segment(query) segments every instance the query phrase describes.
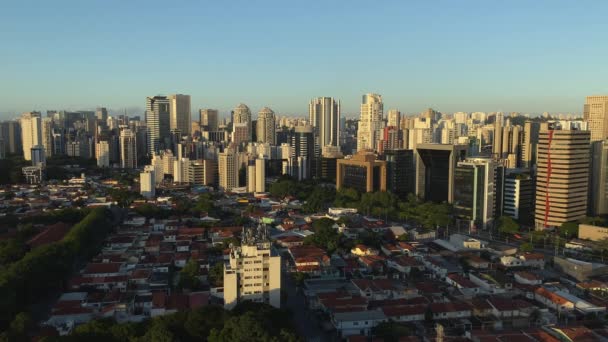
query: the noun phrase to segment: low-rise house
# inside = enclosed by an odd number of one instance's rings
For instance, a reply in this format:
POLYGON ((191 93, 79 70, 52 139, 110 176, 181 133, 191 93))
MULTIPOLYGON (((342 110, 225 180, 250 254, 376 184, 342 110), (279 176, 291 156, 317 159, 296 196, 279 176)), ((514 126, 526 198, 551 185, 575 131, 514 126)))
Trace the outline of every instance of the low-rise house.
POLYGON ((276 240, 277 244, 281 246, 281 247, 288 248, 303 245, 304 241, 304 237, 296 235, 285 235, 287 236, 282 236, 277 238, 276 240))
POLYGON ((490 266, 490 262, 478 256, 473 254, 468 254, 470 255, 466 255, 466 263, 471 267, 478 270, 483 269, 488 269, 490 266))
POLYGON ((502 256, 500 259, 500 263, 502 266, 509 267, 520 267, 524 266, 524 261, 519 258, 511 256, 502 256))
POLYGON ((447 283, 457 288, 462 294, 466 296, 471 297, 479 293, 480 287, 474 283, 469 279, 465 278, 465 277, 458 274, 450 274, 445 279, 447 283))
POLYGON ((359 259, 360 264, 365 268, 365 272, 369 272, 384 273, 385 269, 385 258, 381 256, 377 255, 368 255, 364 256, 360 256, 359 259))
POLYGON ((334 291, 332 292, 322 293, 317 295, 320 309, 326 312, 330 313, 352 311, 363 311, 367 309, 368 305, 368 301, 366 298, 359 296, 354 296, 346 291, 334 291))
POLYGON ((369 300, 383 300, 403 297, 403 293, 397 288, 395 283, 391 280, 387 279, 377 279, 373 280, 367 279, 352 279, 351 282, 356 288, 359 292, 361 297, 366 298, 369 300))
POLYGON ((532 285, 541 285, 543 281, 541 277, 534 273, 525 271, 514 272, 514 279, 517 283, 521 284, 532 285))
POLYGON ((400 322, 409 322, 424 321, 427 309, 427 305, 423 304, 418 304, 416 305, 401 305, 385 306, 381 307, 382 311, 388 319, 393 321, 400 322))
POLYGON ((519 258, 523 261, 523 265, 529 267, 531 267, 543 269, 545 265, 545 259, 543 254, 539 253, 526 253, 519 256, 519 258))
POLYGON ((426 240, 432 240, 436 239, 436 232, 433 230, 416 229, 408 230, 408 234, 411 240, 417 241, 426 240))
POLYGON ((505 288, 501 287, 500 283, 490 275, 485 273, 477 273, 469 272, 469 279, 475 284, 479 286, 481 290, 487 293, 494 294, 499 294, 505 292, 505 288))
POLYGON ((108 277, 121 275, 123 273, 122 269, 123 263, 89 263, 81 273, 85 277, 108 277))
POLYGON ((429 306, 429 310, 431 311, 433 319, 436 320, 457 319, 464 318, 470 318, 472 314, 472 308, 470 305, 463 302, 444 302, 440 303, 431 303, 429 306))
POLYGON ((413 257, 406 255, 400 255, 395 257, 394 257, 387 260, 387 266, 393 269, 398 272, 404 277, 405 275, 409 275, 412 269, 416 269, 420 271, 424 271, 424 265, 417 259, 413 257))
POLYGON ((357 244, 356 246, 351 249, 351 253, 358 256, 363 256, 378 255, 379 251, 376 249, 372 247, 366 246, 362 244, 357 244))
POLYGON ((558 312, 569 312, 574 310, 574 303, 556 293, 556 291, 551 290, 544 287, 540 287, 535 290, 535 294, 534 299, 549 308, 554 310, 558 312))
POLYGON ((487 300, 488 304, 492 307, 492 312, 495 317, 502 319, 510 319, 522 317, 528 317, 534 308, 534 306, 529 302, 517 299, 505 299, 496 297, 492 297, 487 300))
POLYGON ((368 336, 370 333, 372 328, 383 322, 387 321, 386 315, 380 310, 369 310, 365 311, 358 311, 350 312, 334 313, 331 318, 331 321, 337 332, 340 337, 347 337, 353 335, 361 335, 368 336))
POLYGON ((462 273, 462 268, 459 264, 455 264, 447 261, 447 260, 440 256, 428 255, 421 259, 427 269, 432 272, 435 278, 443 280, 449 274, 458 273, 462 273))
POLYGON ((381 246, 381 250, 383 254, 387 256, 391 256, 395 254, 399 254, 403 251, 397 245, 390 243, 386 243, 381 246))

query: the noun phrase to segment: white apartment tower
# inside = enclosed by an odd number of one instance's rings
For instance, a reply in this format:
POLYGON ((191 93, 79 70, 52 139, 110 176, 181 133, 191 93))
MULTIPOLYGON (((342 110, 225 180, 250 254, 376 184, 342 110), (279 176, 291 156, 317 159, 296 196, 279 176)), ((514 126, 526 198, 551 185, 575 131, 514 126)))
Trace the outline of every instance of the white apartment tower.
POLYGON ((340 119, 341 115, 340 110, 340 101, 336 101, 330 97, 320 97, 311 100, 309 104, 309 120, 315 131, 315 152, 318 157, 325 146, 339 146, 340 128, 340 119))
POLYGON ((170 131, 177 130, 183 135, 190 135, 191 131, 191 99, 190 95, 176 94, 167 96, 170 102, 170 131))
POLYGON ((371 93, 363 95, 362 100, 360 118, 357 135, 357 150, 372 149, 376 146, 377 132, 384 126, 383 117, 383 104, 381 95, 371 93))
POLYGON ((388 126, 397 127, 399 130, 400 126, 401 114, 399 110, 395 109, 392 109, 388 111, 387 120, 388 118, 387 125, 388 126))
POLYGON ((136 134, 130 129, 125 127, 121 127, 119 139, 120 143, 120 154, 121 168, 137 168, 137 157, 136 138, 136 134))
POLYGON ((235 151, 232 147, 228 147, 225 151, 219 154, 219 162, 218 166, 219 180, 219 186, 222 191, 228 192, 232 190, 233 188, 238 187, 238 174, 239 168, 237 155, 235 151))
POLYGON ((224 308, 233 309, 238 303, 246 300, 261 303, 265 303, 279 309, 281 305, 281 257, 272 252, 268 231, 266 225, 260 225, 256 227, 244 227, 241 246, 231 246, 229 263, 224 266, 224 308))
POLYGON ((258 112, 257 129, 257 138, 258 142, 267 143, 271 145, 275 145, 276 128, 275 127, 275 114, 269 107, 265 107, 258 112))
POLYGON ((31 151, 32 147, 36 146, 41 144, 41 116, 40 112, 27 112, 22 115, 20 120, 21 128, 23 155, 25 160, 31 160, 31 151))
POLYGON ((109 151, 109 145, 108 141, 99 141, 96 143, 95 150, 95 155, 97 162, 97 166, 100 167, 108 167, 110 166, 109 151))
POLYGON ((608 96, 587 96, 584 108, 584 120, 588 122, 588 126, 591 133, 591 142, 598 141, 602 141, 608 138, 608 96))
POLYGON ((155 171, 154 166, 148 165, 144 167, 144 171, 140 173, 140 194, 148 199, 154 198, 155 194, 155 171))
POLYGON ((242 103, 233 110, 233 128, 238 124, 246 124, 247 128, 246 136, 247 138, 247 142, 251 141, 252 135, 252 116, 249 107, 242 103))

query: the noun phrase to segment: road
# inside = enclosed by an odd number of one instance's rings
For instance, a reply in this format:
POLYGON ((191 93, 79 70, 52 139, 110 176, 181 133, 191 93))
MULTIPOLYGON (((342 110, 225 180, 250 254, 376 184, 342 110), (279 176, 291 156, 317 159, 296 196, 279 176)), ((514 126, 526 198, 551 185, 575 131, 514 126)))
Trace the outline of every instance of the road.
POLYGON ((288 273, 283 270, 282 273, 282 287, 287 293, 287 302, 284 307, 290 309, 293 313, 293 317, 296 327, 299 336, 303 337, 308 342, 317 342, 332 341, 333 335, 328 334, 321 330, 320 325, 316 316, 311 311, 307 310, 304 295, 296 290, 296 284, 288 273))

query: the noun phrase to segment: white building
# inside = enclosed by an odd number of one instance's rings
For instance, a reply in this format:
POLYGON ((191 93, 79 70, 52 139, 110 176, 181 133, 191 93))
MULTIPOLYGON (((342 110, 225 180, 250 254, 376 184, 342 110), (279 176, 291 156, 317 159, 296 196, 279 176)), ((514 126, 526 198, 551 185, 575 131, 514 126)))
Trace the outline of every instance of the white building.
POLYGON ((357 149, 358 151, 366 149, 374 149, 376 145, 377 133, 384 126, 383 115, 383 107, 382 96, 377 94, 366 94, 362 96, 361 113, 357 135, 357 149))
POLYGON ((120 142, 120 152, 121 168, 137 168, 137 156, 136 135, 133 131, 125 126, 120 130, 120 134, 119 138, 120 142))
POLYGON ((226 192, 230 191, 234 188, 239 186, 238 181, 238 176, 239 168, 237 155, 233 149, 229 147, 223 152, 219 154, 219 163, 218 167, 219 179, 219 185, 220 189, 226 192))
POLYGON ((96 144, 95 152, 95 156, 97 161, 97 166, 100 167, 109 167, 110 165, 109 152, 109 145, 108 141, 98 141, 96 144))
POLYGON ((140 173, 140 194, 145 197, 149 199, 154 198, 155 194, 155 171, 153 166, 149 165, 144 167, 144 171, 140 173))
POLYGON ((41 117, 40 112, 27 112, 22 115, 20 120, 21 128, 21 134, 23 151, 23 155, 25 160, 31 160, 31 151, 32 147, 42 144, 41 133, 41 117))
POLYGON ((170 130, 177 130, 183 135, 190 135, 191 129, 191 100, 190 95, 176 94, 167 96, 170 102, 170 130))
POLYGON ((273 254, 267 229, 264 224, 257 227, 248 227, 244 228, 241 246, 235 246, 231 247, 229 263, 224 267, 224 305, 226 309, 232 309, 235 305, 244 300, 266 303, 280 309, 281 299, 281 257, 273 254))
POLYGON ((315 145, 318 156, 325 146, 339 146, 340 128, 340 119, 341 115, 340 110, 340 102, 330 97, 320 97, 311 100, 309 104, 309 117, 310 125, 314 127, 315 133, 315 145))
POLYGON ((275 123, 275 114, 269 107, 263 107, 258 114, 257 127, 256 125, 257 133, 257 142, 268 143, 271 145, 275 145, 275 130, 276 132, 275 123))

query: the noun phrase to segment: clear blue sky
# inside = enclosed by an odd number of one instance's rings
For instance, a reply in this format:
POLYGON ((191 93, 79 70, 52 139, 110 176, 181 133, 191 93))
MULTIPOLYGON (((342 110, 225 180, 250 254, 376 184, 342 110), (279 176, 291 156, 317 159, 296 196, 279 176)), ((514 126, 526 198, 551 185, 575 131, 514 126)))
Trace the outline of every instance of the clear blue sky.
POLYGON ((192 95, 193 110, 203 107, 218 108, 224 112, 243 101, 256 111, 267 105, 280 114, 306 114, 309 99, 318 96, 332 96, 341 99, 345 113, 357 113, 362 93, 375 92, 383 95, 386 109, 395 107, 410 114, 431 107, 444 112, 461 111, 581 112, 585 95, 608 93, 608 1, 356 1, 128 1, 124 0, 30 1, 3 1, 0 13, 0 113, 6 117, 27 110, 94 108, 100 104, 116 111, 127 107, 133 115, 142 110, 147 95, 183 93, 192 95))

